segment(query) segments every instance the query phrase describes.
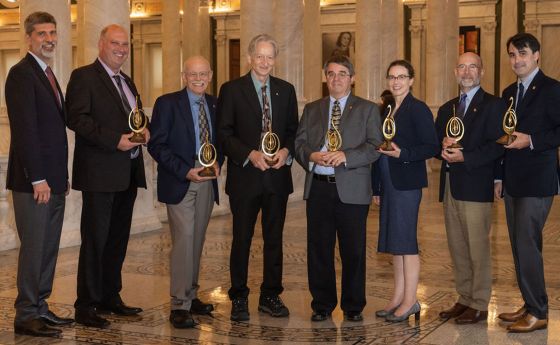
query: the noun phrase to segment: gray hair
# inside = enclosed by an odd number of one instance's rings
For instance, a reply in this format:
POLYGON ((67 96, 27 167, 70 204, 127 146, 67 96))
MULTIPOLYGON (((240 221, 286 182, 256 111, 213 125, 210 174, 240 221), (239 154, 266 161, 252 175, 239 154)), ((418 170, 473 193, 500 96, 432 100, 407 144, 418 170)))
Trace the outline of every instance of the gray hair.
POLYGON ((251 56, 255 53, 257 44, 261 42, 267 42, 269 43, 273 46, 274 50, 274 57, 278 56, 279 51, 278 44, 275 39, 271 36, 263 33, 256 36, 250 41, 248 48, 248 54, 251 56))
POLYGON ((324 62, 323 69, 326 76, 327 71, 326 71, 329 64, 333 63, 341 65, 347 68, 351 77, 355 75, 355 70, 353 65, 350 59, 347 57, 343 55, 333 55, 335 56, 331 56, 325 63, 324 62))
POLYGON ((50 13, 44 12, 33 12, 25 19, 24 24, 25 33, 30 36, 33 31, 34 31, 34 26, 37 24, 51 23, 55 25, 56 28, 56 21, 54 17, 50 13))

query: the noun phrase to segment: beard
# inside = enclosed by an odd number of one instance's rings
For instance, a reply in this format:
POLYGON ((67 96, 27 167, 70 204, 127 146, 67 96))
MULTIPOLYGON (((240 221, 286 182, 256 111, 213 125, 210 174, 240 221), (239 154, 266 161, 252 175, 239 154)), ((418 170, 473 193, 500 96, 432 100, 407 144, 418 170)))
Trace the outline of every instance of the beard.
POLYGON ((54 44, 46 44, 41 46, 41 54, 46 57, 49 58, 54 58, 55 54, 55 52, 56 44, 52 43, 54 44), (46 47, 51 47, 54 49, 50 50, 45 49, 45 47, 46 47))

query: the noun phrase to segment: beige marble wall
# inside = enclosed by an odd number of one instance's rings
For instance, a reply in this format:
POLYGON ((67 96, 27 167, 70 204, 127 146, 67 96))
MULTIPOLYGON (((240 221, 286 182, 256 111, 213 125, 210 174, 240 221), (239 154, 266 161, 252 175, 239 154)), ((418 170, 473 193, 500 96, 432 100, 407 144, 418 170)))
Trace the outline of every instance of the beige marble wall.
POLYGON ((322 86, 322 56, 321 51, 322 47, 321 42, 321 25, 320 21, 321 15, 320 0, 306 0, 304 8, 303 33, 303 37, 304 49, 303 53, 304 57, 304 84, 303 101, 307 102, 322 98, 321 90, 322 86))
POLYGON ((162 17, 161 21, 162 43, 162 89, 163 93, 168 93, 181 89, 181 48, 181 29, 180 0, 167 0, 162 3, 162 17))
POLYGON ((201 55, 207 58, 212 64, 212 36, 209 12, 209 1, 199 0, 183 0, 183 18, 182 25, 183 29, 182 40, 182 44, 183 60, 194 55, 201 55))
POLYGON ((557 61, 560 54, 560 49, 558 46, 558 38, 560 34, 560 1, 543 1, 525 0, 525 14, 523 22, 526 31, 535 35, 541 44, 541 57, 540 66, 545 74, 560 80, 560 63, 557 61))
POLYGON ((247 62, 247 51, 250 40, 255 36, 262 33, 274 34, 274 27, 273 2, 278 0, 271 1, 253 0, 243 0, 241 3, 240 13, 243 13, 240 17, 240 34, 241 76, 249 71, 249 66, 247 62))

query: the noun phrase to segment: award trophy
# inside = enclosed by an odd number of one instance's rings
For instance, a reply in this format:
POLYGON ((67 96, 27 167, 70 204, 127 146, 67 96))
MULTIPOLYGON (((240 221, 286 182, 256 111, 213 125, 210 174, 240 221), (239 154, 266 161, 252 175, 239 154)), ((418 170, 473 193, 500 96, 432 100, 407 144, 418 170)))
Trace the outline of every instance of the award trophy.
POLYGON ((382 127, 382 131, 385 141, 377 148, 386 151, 392 151, 394 150, 391 143, 391 139, 393 139, 396 134, 396 124, 392 114, 392 109, 391 105, 388 105, 388 114, 383 122, 382 127))
MULTIPOLYGON (((261 141, 261 149, 264 154, 269 157, 273 157, 280 149, 280 141, 278 136, 272 131, 271 126, 272 121, 268 121, 269 125, 268 126, 268 130, 264 134, 261 141)), ((266 161, 269 166, 273 166, 279 161, 276 159, 271 161, 269 160, 266 161)))
POLYGON ((212 167, 217 159, 217 151, 214 145, 211 142, 210 144, 209 135, 207 131, 204 141, 201 146, 198 153, 198 159, 200 163, 204 168, 199 172, 199 176, 206 177, 212 177, 216 176, 215 171, 212 167))
POLYGON ((464 135, 465 130, 463 121, 458 117, 456 115, 455 109, 455 105, 453 105, 453 114, 447 123, 446 128, 446 137, 452 138, 456 140, 456 142, 447 148, 454 148, 463 149, 462 145, 458 143, 464 135))
POLYGON ((341 148, 342 144, 342 139, 340 131, 338 129, 335 125, 333 120, 331 116, 331 125, 326 134, 326 147, 328 152, 333 152, 337 151, 341 148))
POLYGON ((143 110, 138 107, 139 99, 137 95, 136 100, 136 104, 135 108, 130 111, 128 118, 128 124, 130 129, 134 132, 133 136, 129 138, 130 141, 136 143, 146 143, 146 138, 142 133, 146 127, 148 123, 148 119, 143 110))
POLYGON ((502 126, 503 129, 506 134, 505 134, 496 141, 499 144, 504 145, 508 145, 512 143, 516 139, 516 135, 512 135, 515 130, 517 122, 517 119, 515 111, 513 107, 514 103, 514 98, 510 96, 509 102, 510 100, 510 105, 503 117, 502 126))

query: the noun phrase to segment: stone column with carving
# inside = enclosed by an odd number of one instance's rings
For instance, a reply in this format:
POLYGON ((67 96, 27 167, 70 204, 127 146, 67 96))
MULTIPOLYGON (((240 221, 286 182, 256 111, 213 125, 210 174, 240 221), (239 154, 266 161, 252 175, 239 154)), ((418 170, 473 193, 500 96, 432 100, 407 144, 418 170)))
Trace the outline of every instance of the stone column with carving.
MULTIPOLYGON (((257 35, 263 33, 274 35, 274 28, 273 1, 253 0, 242 0, 240 6, 240 60, 240 74, 243 75, 249 71, 249 66, 247 63, 247 51, 250 40, 257 35)), ((274 0, 278 2, 283 0, 274 0)))
POLYGON ((201 55, 211 61, 211 43, 212 39, 209 12, 209 0, 183 0, 183 32, 182 47, 184 59, 194 55, 201 55))
POLYGON ((427 31, 426 54, 426 102, 432 111, 436 111, 445 102, 452 98, 457 96, 457 86, 454 74, 454 69, 458 55, 458 37, 459 33, 458 20, 458 0, 431 0, 427 2, 427 31))
POLYGON ((411 37, 410 44, 410 63, 414 66, 416 74, 414 86, 414 92, 415 96, 421 99, 425 99, 425 81, 424 77, 425 73, 424 56, 425 28, 422 15, 425 10, 426 6, 425 2, 415 2, 406 4, 410 9, 411 16, 408 28, 411 37))
POLYGON ((320 20, 321 13, 320 6, 320 0, 306 0, 304 8, 303 26, 304 60, 303 58, 304 72, 304 82, 303 101, 308 102, 313 101, 322 97, 322 38, 320 20))
POLYGON ((495 81, 495 56, 496 52, 495 50, 496 28, 497 26, 495 17, 491 17, 484 22, 481 28, 481 45, 480 50, 485 72, 484 76, 481 81, 481 87, 490 93, 494 93, 495 81))
POLYGON ((501 14, 502 20, 500 21, 501 25, 499 51, 495 53, 499 55, 500 66, 499 64, 500 72, 499 89, 500 93, 505 88, 516 80, 516 76, 512 71, 506 48, 506 44, 507 40, 518 32, 518 6, 517 1, 503 1, 501 5, 501 14))
POLYGON ((163 93, 167 93, 179 90, 181 87, 181 51, 177 48, 181 46, 181 29, 180 6, 180 0, 164 0, 162 3, 162 64, 163 71, 162 76, 162 89, 163 93))

